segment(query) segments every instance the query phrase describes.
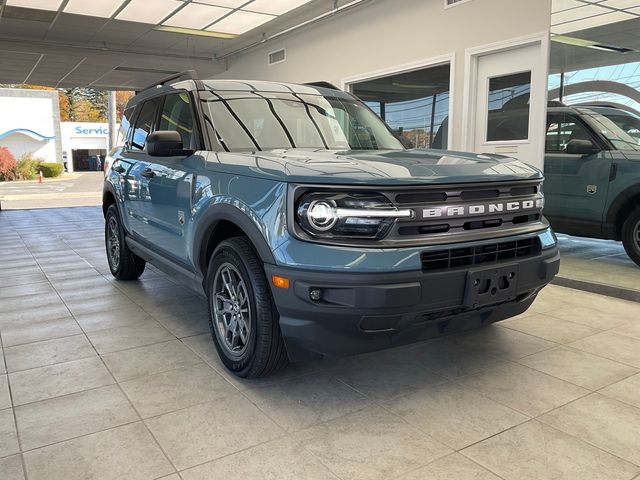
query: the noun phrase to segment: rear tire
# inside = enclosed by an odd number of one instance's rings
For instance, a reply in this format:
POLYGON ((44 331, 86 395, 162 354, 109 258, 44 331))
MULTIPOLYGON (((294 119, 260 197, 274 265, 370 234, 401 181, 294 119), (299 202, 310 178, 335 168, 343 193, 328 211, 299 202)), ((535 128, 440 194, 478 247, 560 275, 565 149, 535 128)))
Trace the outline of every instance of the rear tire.
POLYGON ((640 208, 634 209, 625 221, 622 228, 622 239, 625 250, 629 257, 640 267, 640 208))
POLYGON ((145 270, 146 262, 131 251, 126 244, 125 234, 116 204, 112 204, 108 207, 105 219, 105 243, 108 263, 111 272, 114 277, 119 280, 131 280, 139 278, 145 270))
POLYGON ((288 365, 288 358, 280 330, 278 316, 261 262, 248 238, 244 237, 235 237, 221 242, 215 250, 209 263, 206 282, 209 308, 209 321, 212 337, 220 358, 226 367, 238 377, 251 378, 269 375, 288 365))

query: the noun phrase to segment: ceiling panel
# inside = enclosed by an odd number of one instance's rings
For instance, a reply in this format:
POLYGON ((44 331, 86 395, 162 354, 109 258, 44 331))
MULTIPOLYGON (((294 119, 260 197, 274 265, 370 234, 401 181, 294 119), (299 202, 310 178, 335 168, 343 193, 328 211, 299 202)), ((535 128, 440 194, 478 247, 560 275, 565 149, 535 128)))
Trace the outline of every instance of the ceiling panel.
POLYGON ((23 83, 34 66, 40 57, 39 54, 25 54, 21 52, 6 51, 0 50, 0 65, 2 65, 2 78, 0 79, 0 83, 23 83))
POLYGON ((30 81, 44 85, 54 86, 63 78, 61 86, 84 86, 99 79, 101 86, 140 87, 154 80, 154 73, 131 70, 113 70, 118 65, 162 72, 195 69, 204 77, 224 69, 224 62, 214 60, 220 55, 256 44, 266 38, 331 11, 335 5, 343 5, 353 0, 252 0, 9 0, 9 5, 0 10, 0 50, 20 52, 0 63, 0 82, 15 81, 16 77, 26 76, 38 58, 43 54, 43 60, 34 71, 30 81), (173 23, 182 20, 203 30, 179 33, 154 30, 160 22, 173 23), (202 36, 202 34, 215 35, 217 31, 236 32, 229 38, 202 36), (71 71, 82 58, 87 58, 77 69, 71 71), (72 14, 68 11, 87 13, 91 15, 72 14), (26 5, 33 8, 18 7, 14 4, 26 5))
POLYGON ((70 72, 85 57, 77 56, 64 55, 66 56, 46 54, 38 64, 29 78, 29 83, 42 84, 55 84, 70 72))

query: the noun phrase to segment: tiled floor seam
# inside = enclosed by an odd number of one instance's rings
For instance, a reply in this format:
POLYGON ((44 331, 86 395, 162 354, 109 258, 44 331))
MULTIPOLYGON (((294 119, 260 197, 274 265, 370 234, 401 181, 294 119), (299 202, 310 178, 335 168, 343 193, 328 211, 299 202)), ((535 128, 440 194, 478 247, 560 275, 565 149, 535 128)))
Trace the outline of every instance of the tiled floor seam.
POLYGON ((549 423, 544 422, 537 417, 533 419, 533 420, 547 427, 549 427, 565 435, 571 436, 571 437, 580 441, 610 455, 615 457, 623 462, 631 464, 639 468, 640 470, 640 462, 636 462, 628 459, 626 459, 615 453, 595 444, 594 444, 587 440, 576 436, 557 427, 549 423))
MULTIPOLYGON (((636 367, 603 357, 598 357, 628 367, 637 369, 636 371, 629 374, 624 377, 618 378, 611 383, 602 387, 595 389, 577 384, 569 380, 562 378, 556 376, 538 369, 532 366, 520 363, 521 360, 532 355, 528 355, 511 362, 517 363, 520 366, 527 368, 564 382, 583 389, 588 390, 592 393, 595 393, 602 389, 626 379, 639 373, 640 373, 640 369, 636 367)), ((571 349, 574 350, 596 356, 590 352, 586 352, 575 349, 571 349)), ((561 347, 566 347, 566 345, 561 345, 561 347)))
MULTIPOLYGON (((286 432, 284 434, 278 437, 246 447, 236 451, 221 456, 214 459, 207 460, 190 466, 176 472, 182 477, 182 473, 195 468, 214 462, 227 458, 232 456, 258 447, 264 445, 282 440, 286 438, 290 438, 292 436, 286 432)), ((304 448, 301 444, 300 447, 304 448)))
MULTIPOLYGON (((52 285, 52 286, 71 315, 74 319, 94 350, 101 362, 109 373, 115 383, 128 402, 142 424, 173 469, 176 474, 178 471, 176 467, 170 459, 166 452, 159 443, 146 424, 143 420, 139 412, 135 407, 120 385, 94 345, 91 341, 83 327, 79 323, 56 288, 52 285)), ((110 430, 117 427, 111 427, 113 428, 103 429, 102 431, 110 430)), ((43 272, 48 280, 50 279, 46 272, 43 272)), ((85 436, 97 433, 98 432, 92 432, 91 434, 83 435, 85 436)), ((88 265, 92 268, 94 267, 87 263, 88 265)), ((14 410, 14 418, 15 416, 15 408, 14 410)), ((17 429, 17 421, 16 423, 16 431, 17 429)), ((137 422, 129 422, 133 424, 137 422)))
MULTIPOLYGON (((638 370, 640 370, 640 366, 626 363, 617 359, 610 358, 591 351, 584 350, 574 347, 569 344, 563 346, 567 348, 581 353, 586 353, 600 358, 606 360, 613 361, 631 368, 638 370)), ((605 332, 610 332, 622 336, 626 338, 634 338, 640 342, 640 339, 639 339, 625 335, 620 334, 611 330, 606 330, 605 332)), ((579 340, 583 340, 593 336, 602 334, 603 332, 599 332, 579 340)))
MULTIPOLYGON (((397 480, 429 466, 449 456, 453 455, 460 454, 460 450, 454 450, 454 452, 448 454, 438 458, 434 459, 426 464, 411 470, 390 478, 387 480, 397 480)), ((502 476, 497 473, 478 463, 476 461, 465 456, 466 459, 469 460, 483 470, 492 474, 498 478, 502 480, 507 480, 502 476)))
MULTIPOLYGON (((381 402, 369 397, 365 393, 358 390, 358 389, 339 378, 334 378, 339 382, 343 384, 371 401, 371 407, 378 408, 386 412, 403 423, 413 428, 426 435, 438 444, 442 445, 451 450, 456 451, 455 449, 434 437, 429 433, 414 425, 404 418, 395 412, 389 409, 381 402)), ((324 422, 318 422, 315 426, 330 422, 337 419, 332 419, 324 422)), ((446 454, 431 460, 434 461, 444 457, 449 454, 446 454)), ((355 412, 352 412, 337 418, 342 418, 353 414, 355 412)), ((418 468, 422 468, 432 462, 428 462, 427 464, 423 464, 418 468)), ((407 475, 409 472, 405 472, 398 476, 407 475)), ((421 390, 429 388, 428 386, 421 390)), ((311 452, 312 453, 316 458, 316 455, 311 452)), ((399 398, 399 396, 393 398, 399 398)), ((387 402, 389 399, 385 399, 387 402)))
MULTIPOLYGON (((28 476, 27 472, 26 465, 22 451, 22 443, 20 437, 20 432, 18 426, 16 412, 13 399, 13 395, 9 376, 7 371, 7 386, 9 393, 11 407, 14 424, 18 446, 23 472, 25 480, 28 480, 28 476)), ((0 330, 0 351, 2 351, 3 359, 5 367, 6 369, 6 359, 5 350, 3 346, 2 333, 0 330)))
POLYGON ((140 413, 124 390, 120 384, 115 378, 113 373, 104 360, 100 359, 109 373, 114 379, 119 390, 135 413, 137 415, 138 419, 135 423, 139 421, 144 427, 147 432, 153 440, 153 441, 162 453, 173 469, 175 471, 171 473, 179 473, 177 468, 165 450, 152 432, 147 425, 144 418, 140 414, 140 413))

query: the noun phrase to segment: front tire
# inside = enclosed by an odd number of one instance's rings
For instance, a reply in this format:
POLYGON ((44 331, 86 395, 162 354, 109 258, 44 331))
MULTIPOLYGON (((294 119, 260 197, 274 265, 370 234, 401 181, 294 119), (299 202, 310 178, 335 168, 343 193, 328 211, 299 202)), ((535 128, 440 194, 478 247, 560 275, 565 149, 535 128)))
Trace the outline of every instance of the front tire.
POLYGON ((105 218, 105 243, 108 263, 111 272, 114 277, 119 280, 131 280, 139 278, 145 270, 146 262, 132 252, 131 252, 126 243, 124 229, 117 208, 115 204, 111 204, 108 208, 105 218))
POLYGON ((622 239, 625 250, 629 257, 640 267, 640 208, 635 208, 627 218, 622 227, 622 239))
POLYGON ((287 354, 279 327, 279 319, 261 262, 247 237, 236 237, 221 242, 215 250, 209 263, 207 275, 207 290, 209 310, 209 321, 212 337, 220 358, 226 367, 237 376, 247 378, 266 376, 282 368, 288 364, 287 354))

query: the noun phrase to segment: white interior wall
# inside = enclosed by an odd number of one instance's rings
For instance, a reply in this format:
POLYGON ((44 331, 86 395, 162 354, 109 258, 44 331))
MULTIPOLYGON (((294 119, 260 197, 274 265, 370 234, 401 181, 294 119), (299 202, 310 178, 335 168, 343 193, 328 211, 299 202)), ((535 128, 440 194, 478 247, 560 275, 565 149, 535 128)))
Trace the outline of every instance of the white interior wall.
MULTIPOLYGON (((217 78, 257 79, 302 82, 325 80, 340 86, 346 81, 368 75, 377 76, 381 73, 452 55, 454 59, 451 137, 450 149, 462 149, 466 132, 463 123, 463 104, 467 67, 465 59, 467 49, 540 33, 547 34, 550 26, 551 0, 469 0, 448 8, 444 7, 444 0, 372 0, 367 3, 330 19, 308 26, 237 57, 228 59, 228 69, 217 78), (268 66, 268 53, 286 47, 286 62, 268 66)), ((549 51, 544 51, 545 62, 549 51)))

